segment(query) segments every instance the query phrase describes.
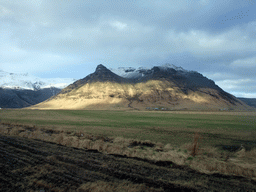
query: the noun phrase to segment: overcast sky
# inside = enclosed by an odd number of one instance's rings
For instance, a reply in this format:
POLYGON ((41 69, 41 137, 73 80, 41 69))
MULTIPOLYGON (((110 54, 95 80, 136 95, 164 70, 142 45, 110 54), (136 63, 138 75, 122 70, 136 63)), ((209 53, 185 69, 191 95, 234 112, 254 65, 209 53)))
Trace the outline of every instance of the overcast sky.
POLYGON ((0 0, 0 69, 9 72, 26 72, 43 78, 58 77, 80 79, 95 71, 97 65, 102 64, 109 68, 126 67, 151 67, 168 63, 183 67, 184 69, 196 71, 213 80, 224 90, 236 96, 249 97, 256 97, 256 0, 0 0))

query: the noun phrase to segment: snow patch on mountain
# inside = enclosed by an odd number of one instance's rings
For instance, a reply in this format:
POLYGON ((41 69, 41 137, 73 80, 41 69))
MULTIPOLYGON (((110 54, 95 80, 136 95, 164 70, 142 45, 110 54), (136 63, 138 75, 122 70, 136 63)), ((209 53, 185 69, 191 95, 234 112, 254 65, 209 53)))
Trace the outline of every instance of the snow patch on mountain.
POLYGON ((168 64, 167 62, 167 64, 159 66, 156 66, 162 70, 175 69, 177 71, 186 72, 190 72, 186 70, 181 67, 178 67, 172 64, 168 64))
POLYGON ((141 74, 138 69, 132 68, 134 67, 120 67, 116 69, 109 68, 109 70, 118 75, 125 78, 137 78, 141 77, 141 74))
MULTIPOLYGON (((129 78, 134 79, 142 77, 145 75, 152 73, 153 73, 153 70, 148 68, 142 67, 136 68, 138 69, 131 67, 120 67, 116 69, 110 68, 109 69, 109 70, 118 75, 125 78, 129 78)), ((160 70, 165 71, 165 70, 174 69, 179 72, 182 73, 187 73, 192 72, 187 70, 186 70, 181 67, 178 67, 172 64, 164 64, 166 65, 157 66, 160 70)))
POLYGON ((39 90, 40 89, 54 87, 62 89, 69 85, 70 84, 76 81, 76 79, 68 78, 41 78, 31 75, 27 73, 11 73, 5 72, 2 70, 0 70, 0 88, 21 89, 39 90))

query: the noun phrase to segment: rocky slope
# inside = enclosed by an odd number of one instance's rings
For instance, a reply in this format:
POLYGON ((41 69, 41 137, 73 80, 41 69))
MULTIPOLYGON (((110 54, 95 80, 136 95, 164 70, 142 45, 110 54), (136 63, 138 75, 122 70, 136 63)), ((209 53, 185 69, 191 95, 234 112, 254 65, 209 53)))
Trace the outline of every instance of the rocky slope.
POLYGON ((183 109, 199 110, 210 109, 218 110, 249 109, 250 107, 232 95, 226 92, 216 85, 213 81, 194 71, 188 71, 176 66, 172 65, 156 66, 151 69, 141 69, 136 70, 132 68, 124 68, 118 71, 108 69, 100 63, 97 67, 95 72, 82 79, 75 82, 64 89, 54 97, 47 101, 34 106, 31 108, 54 109, 128 109, 128 108, 141 110, 146 109, 176 110, 183 109))

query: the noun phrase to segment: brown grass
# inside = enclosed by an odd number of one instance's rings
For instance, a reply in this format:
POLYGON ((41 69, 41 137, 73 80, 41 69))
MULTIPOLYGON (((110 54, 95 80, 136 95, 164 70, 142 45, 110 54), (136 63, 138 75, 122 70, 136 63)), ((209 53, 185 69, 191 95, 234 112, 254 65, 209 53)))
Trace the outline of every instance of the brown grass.
POLYGON ((253 159, 256 157, 256 149, 252 149, 251 151, 245 152, 247 153, 243 156, 247 156, 245 157, 253 159))
MULTIPOLYGON (((52 134, 51 136, 41 129, 35 128, 31 131, 28 129, 17 126, 11 127, 0 125, 0 134, 12 135, 34 139, 38 139, 46 141, 52 141, 58 144, 74 147, 89 149, 95 149, 101 152, 105 153, 126 155, 129 157, 137 157, 152 160, 172 161, 173 162, 180 165, 188 165, 194 169, 204 173, 220 173, 230 175, 238 175, 252 178, 256 176, 256 164, 255 160, 256 154, 256 149, 247 152, 243 147, 237 152, 230 155, 228 152, 220 152, 217 148, 208 146, 203 147, 200 143, 202 138, 198 132, 194 132, 194 137, 191 143, 186 143, 177 148, 169 144, 164 145, 160 142, 154 143, 149 140, 143 141, 136 139, 129 139, 121 137, 112 138, 114 143, 108 142, 104 142, 104 137, 84 133, 80 131, 66 133, 68 132, 63 131, 58 134, 52 134), (155 144, 151 147, 146 147, 142 144, 155 144), (136 145, 132 147, 131 145, 136 145)), ((49 162, 53 163, 57 159, 54 157, 49 157, 49 162)), ((88 187, 86 184, 84 187, 88 187)), ((81 190, 85 190, 82 187, 81 190)))
POLYGON ((197 131, 194 135, 194 139, 192 145, 190 149, 192 157, 193 156, 194 157, 198 154, 199 150, 199 141, 200 135, 197 131))
POLYGON ((11 135, 19 135, 20 131, 21 130, 23 130, 18 127, 15 127, 13 128, 9 131, 10 136, 11 135))
POLYGON ((92 148, 97 150, 101 152, 102 152, 104 144, 104 141, 100 140, 96 140, 98 141, 95 141, 92 147, 92 148))
POLYGON ((30 134, 30 131, 24 131, 26 132, 22 132, 18 135, 21 137, 25 137, 28 138, 30 134))
POLYGON ((74 137, 70 136, 66 136, 65 138, 64 136, 63 145, 70 147, 73 146, 73 141, 75 140, 74 137))
POLYGON ((56 136, 56 140, 54 140, 58 143, 56 144, 62 144, 64 139, 64 133, 61 133, 56 136))
POLYGON ((80 145, 81 148, 91 149, 91 143, 92 141, 88 139, 83 139, 85 140, 81 140, 80 145))

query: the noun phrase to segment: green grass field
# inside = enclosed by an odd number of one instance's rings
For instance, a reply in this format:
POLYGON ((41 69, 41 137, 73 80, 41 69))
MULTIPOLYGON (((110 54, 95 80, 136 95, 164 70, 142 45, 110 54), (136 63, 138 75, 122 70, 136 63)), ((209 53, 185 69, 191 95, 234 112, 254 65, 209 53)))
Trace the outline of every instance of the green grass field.
POLYGON ((5 109, 0 111, 0 134, 7 135, 11 135, 52 142, 70 147, 75 147, 98 150, 105 153, 123 155, 157 161, 170 161, 180 165, 186 165, 200 172, 205 173, 214 172, 224 174, 232 174, 254 178, 256 179, 256 112, 223 112, 175 111, 120 111, 64 110, 47 110, 5 109), (112 142, 106 142, 104 138, 109 138, 112 142))
POLYGON ((34 125, 40 127, 73 131, 81 131, 96 135, 102 135, 112 137, 120 137, 144 140, 148 140, 165 144, 169 143, 173 146, 180 146, 185 143, 192 142, 194 133, 198 131, 203 138, 201 142, 203 146, 213 146, 222 149, 232 150, 232 146, 239 146, 242 144, 249 149, 256 146, 255 138, 256 134, 256 112, 179 112, 158 112, 154 111, 150 112, 130 111, 111 111, 61 110, 25 110, 18 109, 14 110, 0 110, 0 118, 1 122, 13 123, 27 125, 34 125))

